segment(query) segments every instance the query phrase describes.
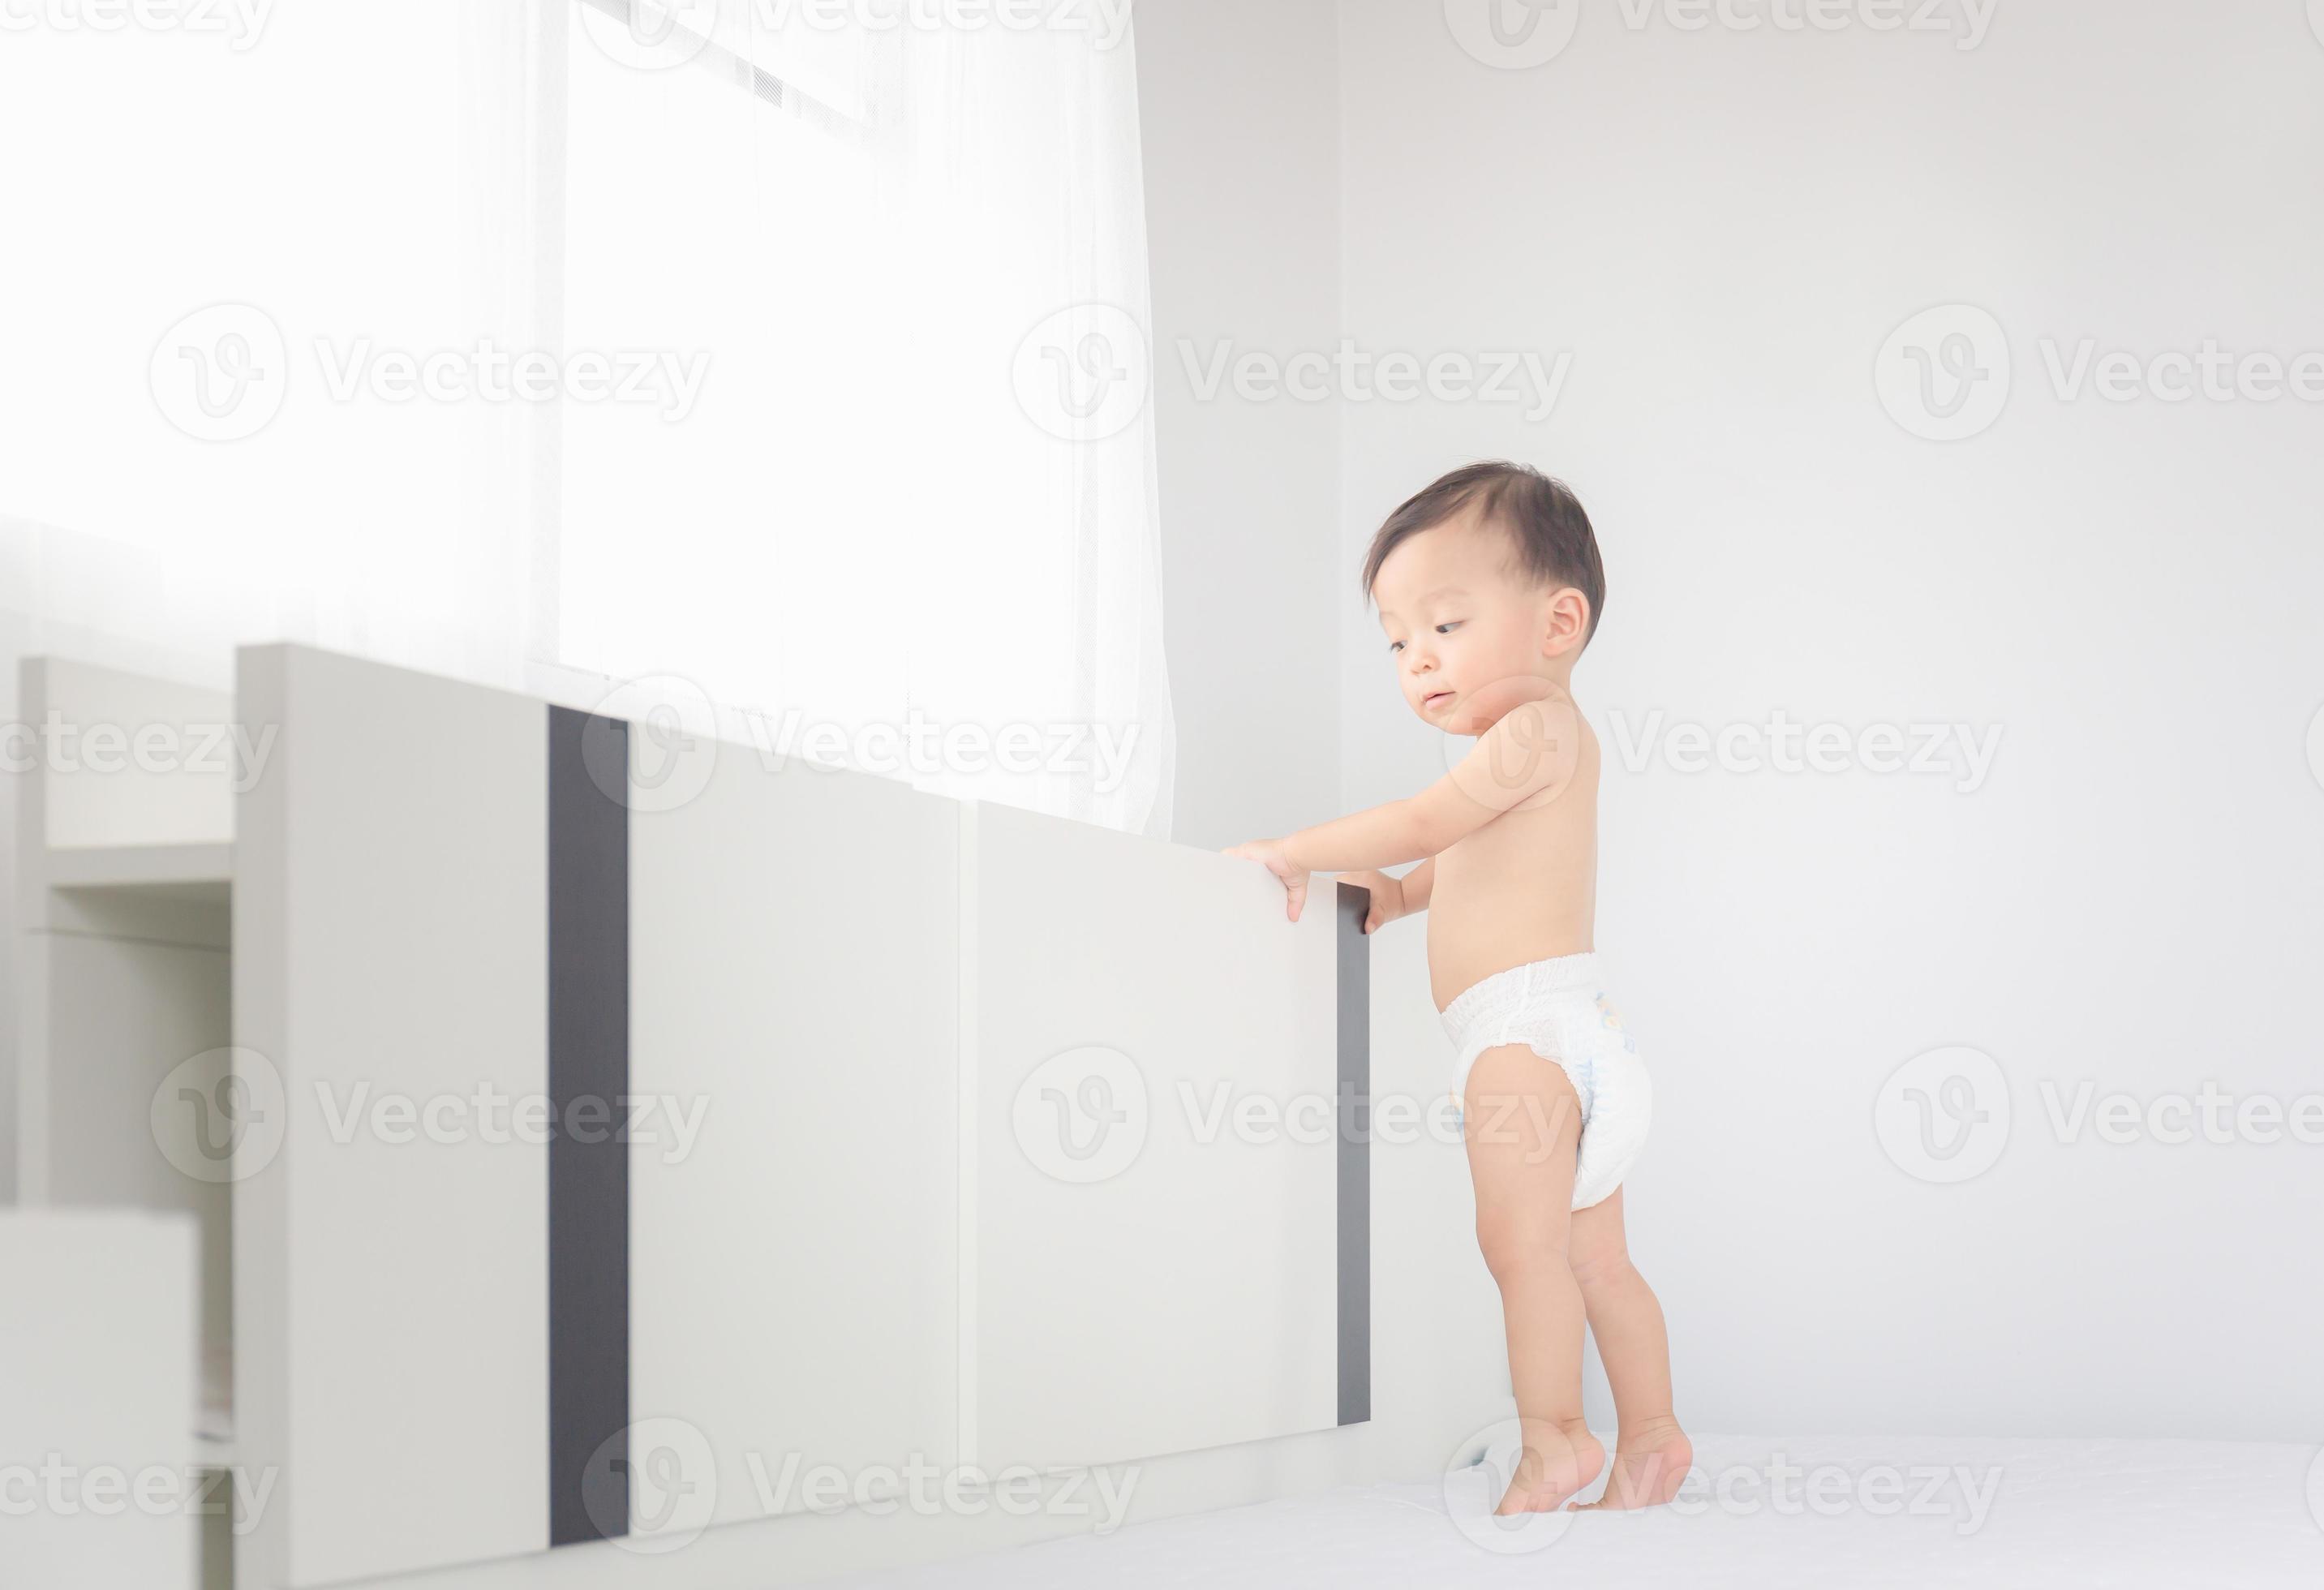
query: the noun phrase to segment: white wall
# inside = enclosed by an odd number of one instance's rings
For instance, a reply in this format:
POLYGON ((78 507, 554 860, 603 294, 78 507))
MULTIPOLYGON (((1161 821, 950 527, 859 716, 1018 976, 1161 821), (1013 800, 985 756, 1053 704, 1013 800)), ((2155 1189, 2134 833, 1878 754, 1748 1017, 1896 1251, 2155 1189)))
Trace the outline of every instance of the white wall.
POLYGON ((1342 598, 1370 528, 1411 489, 1478 456, 1520 456, 1570 478, 1591 508, 1606 550, 1610 595, 1577 689, 1606 744, 1600 928, 1629 1021, 1658 1068, 1656 1135, 1629 1192, 1634 1243, 1672 1317, 1682 1414, 1707 1429, 2172 1435, 2312 1440, 2324 1428, 2324 1380, 2310 1373, 2324 1278, 2311 1260, 2324 1196, 2324 1145, 2060 1142, 2044 1085, 2288 1099, 2321 1089, 2314 970, 2324 955, 2324 799, 2304 745, 2324 690, 2324 403, 2060 400, 2043 366, 2042 338, 2151 355, 2324 349, 2324 51, 2296 0, 2015 0, 1993 15, 1989 35, 1628 30, 1618 0, 1581 0, 1580 29, 1558 58, 1528 70, 1495 70, 1471 59, 1434 0, 1348 0, 1342 8, 1346 327, 1368 349, 1443 352, 1512 347, 1574 355, 1570 384, 1547 423, 1528 423, 1504 406, 1377 402, 1345 411, 1345 524, 1333 595, 1348 615, 1346 781, 1350 806, 1407 792, 1442 768, 1431 736, 1397 699, 1374 629, 1342 598), (1655 713, 1716 730, 1784 712, 1804 723, 1999 726, 1990 778, 1971 794, 1941 777, 1626 768, 1616 729, 1639 734, 1655 713), (2015 390, 1984 436, 1945 446, 1892 423, 1876 397, 1875 359, 1894 328, 1928 306, 1966 301, 1990 310, 2015 356, 2015 390), (1909 1058, 1942 1045, 1975 1045, 1998 1061, 2015 1107, 2006 1149, 1992 1170, 1960 1186, 1907 1177, 1885 1154, 1872 1123, 1883 1080, 1909 1058))

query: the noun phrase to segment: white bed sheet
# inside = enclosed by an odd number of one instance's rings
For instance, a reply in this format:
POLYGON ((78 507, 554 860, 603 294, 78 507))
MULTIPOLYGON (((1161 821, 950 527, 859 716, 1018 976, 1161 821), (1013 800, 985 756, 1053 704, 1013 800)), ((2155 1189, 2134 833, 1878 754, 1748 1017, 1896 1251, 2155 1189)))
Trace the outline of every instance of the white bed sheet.
POLYGON ((1473 1542, 1454 1520, 1489 1511, 1483 1470, 1468 1470, 1446 1482, 1347 1487, 1304 1498, 1160 1521, 844 1582, 861 1590, 1075 1590, 1198 1585, 1203 1590, 1306 1585, 1336 1587, 1548 1585, 1796 1590, 1800 1587, 1973 1586, 1979 1590, 2096 1585, 2136 1590, 2324 1585, 2324 1462, 2311 1447, 2214 1442, 1697 1437, 1698 1487, 1691 1485, 1681 1508, 1628 1514, 1578 1514, 1532 1549, 1500 1554, 1473 1542))

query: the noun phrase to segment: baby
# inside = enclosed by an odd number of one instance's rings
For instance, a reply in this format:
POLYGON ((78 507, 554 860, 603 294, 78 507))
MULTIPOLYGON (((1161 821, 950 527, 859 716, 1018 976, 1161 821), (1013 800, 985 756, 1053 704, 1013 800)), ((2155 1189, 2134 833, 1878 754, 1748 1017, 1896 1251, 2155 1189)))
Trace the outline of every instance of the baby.
POLYGON ((1453 1075, 1475 1196, 1478 1242, 1499 1291, 1524 1451, 1499 1511, 1554 1511, 1598 1479, 1607 1457, 1582 1419, 1581 1374, 1585 1316, 1612 1387, 1620 1429, 1601 1508, 1636 1508, 1671 1501, 1692 1464, 1692 1447, 1674 1418, 1662 1308, 1627 1253, 1620 1182, 1643 1142, 1652 1107, 1649 1078, 1609 998, 1593 938, 1599 744, 1570 696, 1571 670, 1596 630, 1605 582, 1591 521, 1567 488, 1529 467, 1495 461, 1456 470, 1402 504, 1375 535, 1363 570, 1407 705, 1429 725, 1477 741, 1448 775, 1418 795, 1227 853, 1264 863, 1285 885, 1295 920, 1317 870, 1370 891, 1365 931, 1433 906, 1426 944, 1432 994, 1456 1051, 1453 1075), (1400 878, 1374 870, 1416 860, 1400 878))

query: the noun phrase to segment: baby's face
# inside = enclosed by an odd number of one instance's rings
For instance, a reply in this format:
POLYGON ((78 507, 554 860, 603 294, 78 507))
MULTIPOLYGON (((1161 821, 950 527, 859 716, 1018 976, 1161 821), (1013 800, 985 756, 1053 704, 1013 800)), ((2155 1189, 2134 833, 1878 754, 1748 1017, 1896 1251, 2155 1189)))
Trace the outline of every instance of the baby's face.
POLYGON ((1550 591, 1521 582, 1508 569, 1516 554, 1505 531, 1463 515, 1405 540, 1385 559, 1374 580, 1374 596, 1405 698, 1418 716, 1450 734, 1480 735, 1520 701, 1542 693, 1532 682, 1549 677, 1550 591))

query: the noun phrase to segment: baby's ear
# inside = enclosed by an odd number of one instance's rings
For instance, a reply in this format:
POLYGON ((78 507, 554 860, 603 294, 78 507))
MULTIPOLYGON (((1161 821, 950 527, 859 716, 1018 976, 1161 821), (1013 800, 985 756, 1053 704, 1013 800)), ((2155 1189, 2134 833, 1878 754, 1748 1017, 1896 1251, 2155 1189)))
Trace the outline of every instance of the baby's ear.
POLYGON ((1589 598, 1579 588, 1568 586, 1552 592, 1546 615, 1544 651, 1545 656, 1558 656, 1586 644, 1591 617, 1589 598))

